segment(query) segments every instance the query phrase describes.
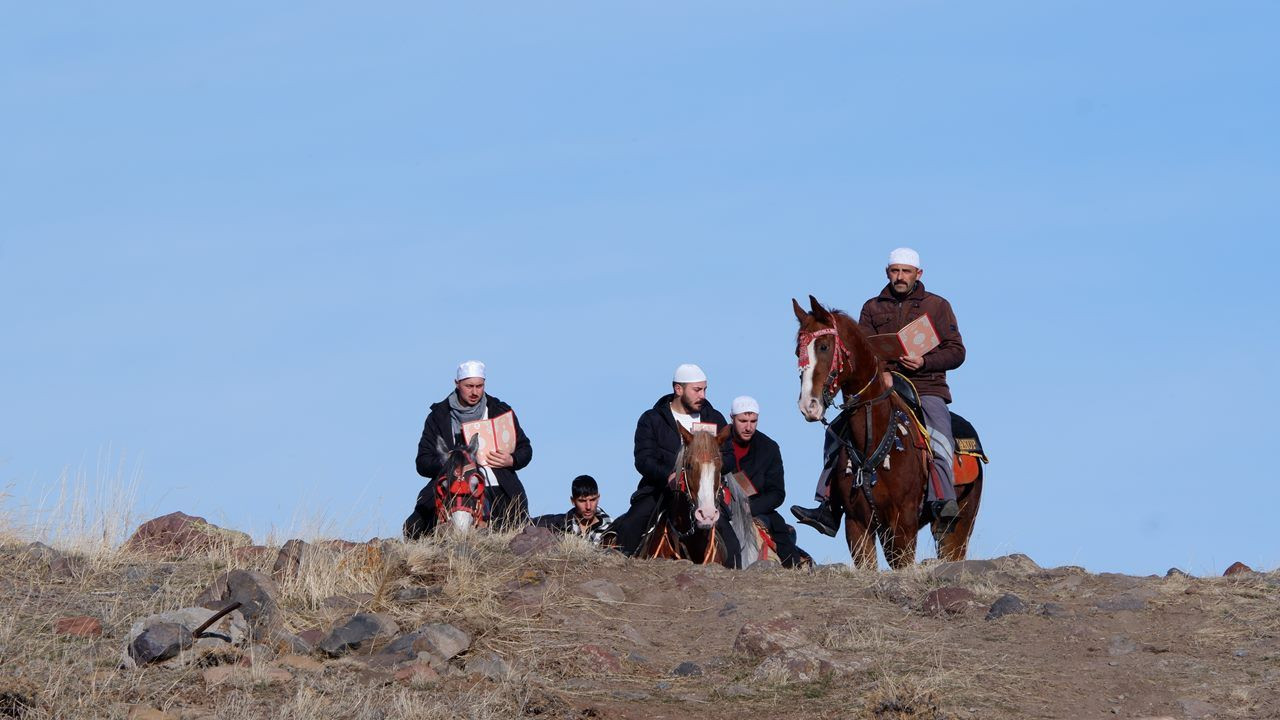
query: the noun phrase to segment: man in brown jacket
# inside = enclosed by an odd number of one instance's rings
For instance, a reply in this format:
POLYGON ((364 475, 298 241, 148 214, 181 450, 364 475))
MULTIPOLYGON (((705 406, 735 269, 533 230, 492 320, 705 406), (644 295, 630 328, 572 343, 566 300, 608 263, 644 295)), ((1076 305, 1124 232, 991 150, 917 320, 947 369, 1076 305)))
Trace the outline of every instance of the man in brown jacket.
MULTIPOLYGON (((918 253, 908 247, 892 250, 885 272, 889 282, 876 297, 869 299, 862 308, 858 325, 866 335, 894 333, 926 313, 940 340, 940 344, 920 358, 903 356, 889 362, 889 370, 901 373, 915 384, 924 411, 933 457, 933 471, 927 486, 929 508, 933 517, 943 520, 943 528, 949 530, 958 512, 954 484, 954 442, 947 405, 952 399, 946 380, 946 371, 958 368, 965 360, 965 350, 954 312, 946 299, 926 291, 920 279, 923 273, 918 253)), ((812 510, 793 505, 791 511, 800 522, 811 526, 827 535, 834 536, 839 528, 839 519, 830 506, 828 472, 823 472, 815 497, 821 504, 812 510)))

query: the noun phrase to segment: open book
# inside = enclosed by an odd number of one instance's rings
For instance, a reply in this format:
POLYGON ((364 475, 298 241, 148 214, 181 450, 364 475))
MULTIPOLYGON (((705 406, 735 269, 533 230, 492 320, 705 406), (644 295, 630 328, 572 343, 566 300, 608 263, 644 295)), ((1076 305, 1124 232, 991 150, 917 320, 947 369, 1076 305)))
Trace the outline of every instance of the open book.
POLYGON ((735 471, 726 476, 735 481, 747 497, 752 497, 758 494, 758 490, 750 480, 746 474, 740 471, 735 471))
POLYGON ((940 340, 927 314, 924 314, 895 333, 871 335, 867 339, 873 349, 883 358, 894 361, 903 356, 914 358, 922 357, 940 344, 940 340))
POLYGON ((462 428, 464 441, 469 443, 473 437, 478 435, 481 439, 477 452, 477 457, 483 457, 485 452, 496 449, 509 453, 513 452, 516 445, 517 435, 513 411, 509 411, 495 418, 463 423, 462 428))

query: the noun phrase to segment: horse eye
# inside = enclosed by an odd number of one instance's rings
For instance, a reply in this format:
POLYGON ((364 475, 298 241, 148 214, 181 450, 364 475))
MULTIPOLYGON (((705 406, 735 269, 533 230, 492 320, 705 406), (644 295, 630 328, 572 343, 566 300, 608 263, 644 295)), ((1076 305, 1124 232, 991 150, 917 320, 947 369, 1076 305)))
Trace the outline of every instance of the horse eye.
POLYGON ((819 346, 819 350, 822 351, 827 351, 829 347, 825 344, 823 344, 819 346))

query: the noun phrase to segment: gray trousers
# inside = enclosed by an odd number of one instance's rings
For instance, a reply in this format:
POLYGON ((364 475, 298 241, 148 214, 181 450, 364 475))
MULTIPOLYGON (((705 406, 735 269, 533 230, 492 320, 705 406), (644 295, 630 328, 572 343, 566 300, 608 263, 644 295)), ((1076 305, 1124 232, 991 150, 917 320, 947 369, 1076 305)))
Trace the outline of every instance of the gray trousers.
MULTIPOLYGON (((954 500, 956 496, 954 485, 954 441, 950 415, 945 401, 939 396, 922 395, 920 399, 925 416, 925 424, 930 436, 930 447, 935 470, 926 484, 928 500, 954 500)), ((827 432, 824 447, 824 469, 820 475, 815 493, 815 500, 826 503, 830 495, 830 478, 835 454, 839 447, 827 432)))

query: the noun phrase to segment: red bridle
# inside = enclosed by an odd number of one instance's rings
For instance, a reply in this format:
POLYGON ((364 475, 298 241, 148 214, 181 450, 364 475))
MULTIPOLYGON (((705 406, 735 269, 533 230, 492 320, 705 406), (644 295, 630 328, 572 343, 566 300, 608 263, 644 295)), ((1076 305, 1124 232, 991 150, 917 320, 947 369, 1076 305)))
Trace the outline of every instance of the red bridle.
POLYGON ((809 362, 807 347, 819 337, 830 335, 834 336, 834 345, 830 370, 826 379, 822 386, 822 399, 824 408, 829 406, 838 389, 838 377, 843 371, 849 357, 849 353, 841 338, 837 329, 833 327, 823 329, 813 332, 800 332, 796 352, 798 359, 798 367, 802 371, 808 366, 809 362))

